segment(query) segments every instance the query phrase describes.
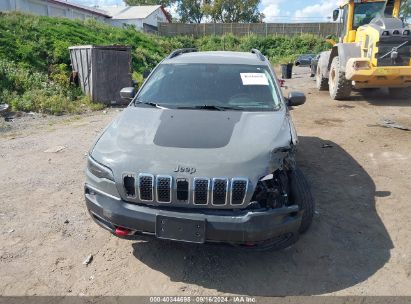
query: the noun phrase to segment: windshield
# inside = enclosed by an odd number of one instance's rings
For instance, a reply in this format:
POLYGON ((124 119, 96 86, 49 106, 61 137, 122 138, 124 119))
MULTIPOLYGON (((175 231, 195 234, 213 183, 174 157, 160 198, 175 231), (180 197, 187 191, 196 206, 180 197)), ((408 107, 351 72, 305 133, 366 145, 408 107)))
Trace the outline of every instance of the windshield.
POLYGON ((221 65, 211 64, 161 64, 155 71, 144 86, 136 98, 136 101, 142 103, 154 103, 159 106, 169 108, 197 108, 210 109, 214 108, 223 109, 231 109, 249 111, 270 111, 278 109, 280 105, 280 99, 268 67, 262 66, 225 64, 221 65))
POLYGON ((361 26, 370 23, 372 19, 373 19, 380 16, 384 16, 385 6, 385 2, 370 2, 368 3, 360 3, 356 4, 354 12, 354 15, 353 28, 356 29, 361 26))

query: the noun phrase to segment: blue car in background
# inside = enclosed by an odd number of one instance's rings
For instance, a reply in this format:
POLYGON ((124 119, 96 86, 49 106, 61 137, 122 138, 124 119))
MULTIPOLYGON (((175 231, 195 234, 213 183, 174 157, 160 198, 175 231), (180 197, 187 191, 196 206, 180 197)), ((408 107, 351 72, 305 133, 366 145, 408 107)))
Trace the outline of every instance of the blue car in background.
POLYGON ((303 54, 299 56, 295 62, 295 66, 305 67, 309 67, 311 64, 311 60, 317 55, 315 54, 303 54))

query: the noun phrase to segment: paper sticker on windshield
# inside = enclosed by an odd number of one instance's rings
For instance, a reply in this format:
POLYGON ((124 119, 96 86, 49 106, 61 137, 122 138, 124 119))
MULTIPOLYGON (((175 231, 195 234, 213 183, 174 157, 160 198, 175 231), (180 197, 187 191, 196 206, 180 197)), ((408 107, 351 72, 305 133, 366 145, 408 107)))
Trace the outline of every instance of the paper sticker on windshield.
POLYGON ((269 84, 269 82, 267 76, 263 73, 240 73, 243 85, 245 86, 250 85, 263 85, 268 86, 269 84))

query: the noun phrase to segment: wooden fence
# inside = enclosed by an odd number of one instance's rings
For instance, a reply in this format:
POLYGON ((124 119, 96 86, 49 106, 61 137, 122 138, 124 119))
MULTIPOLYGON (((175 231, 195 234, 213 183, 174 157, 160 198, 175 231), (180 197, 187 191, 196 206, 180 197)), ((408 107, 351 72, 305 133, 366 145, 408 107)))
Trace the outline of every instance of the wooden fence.
POLYGON ((231 34, 240 36, 249 35, 262 35, 266 36, 271 35, 299 35, 309 33, 319 35, 324 37, 331 34, 336 34, 340 25, 337 23, 254 23, 250 24, 234 23, 206 23, 202 24, 162 23, 158 26, 159 35, 166 36, 173 36, 184 35, 198 37, 210 35, 218 35, 231 34))

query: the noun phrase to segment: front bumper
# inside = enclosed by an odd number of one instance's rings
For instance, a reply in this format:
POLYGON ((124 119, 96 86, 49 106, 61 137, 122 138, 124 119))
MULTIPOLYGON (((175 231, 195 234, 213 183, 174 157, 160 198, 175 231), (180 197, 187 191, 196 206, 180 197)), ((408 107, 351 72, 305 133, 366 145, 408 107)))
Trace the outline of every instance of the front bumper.
POLYGON ((360 62, 370 62, 364 59, 358 60, 354 59, 350 59, 347 64, 346 78, 355 82, 354 86, 357 88, 365 88, 394 87, 407 87, 411 86, 411 66, 390 66, 372 67, 370 63, 367 64, 371 67, 365 69, 356 70, 353 68, 357 61, 360 62))
POLYGON ((262 211, 252 211, 248 210, 240 211, 218 210, 197 210, 178 208, 164 208, 144 206, 132 204, 91 190, 85 185, 85 197, 87 209, 94 220, 97 224, 113 233, 117 227, 126 228, 136 233, 156 235, 156 222, 158 216, 191 220, 199 220, 205 222, 204 242, 218 242, 239 244, 263 242, 284 235, 290 234, 297 235, 300 226, 302 214, 299 210, 298 206, 293 206, 262 211))

